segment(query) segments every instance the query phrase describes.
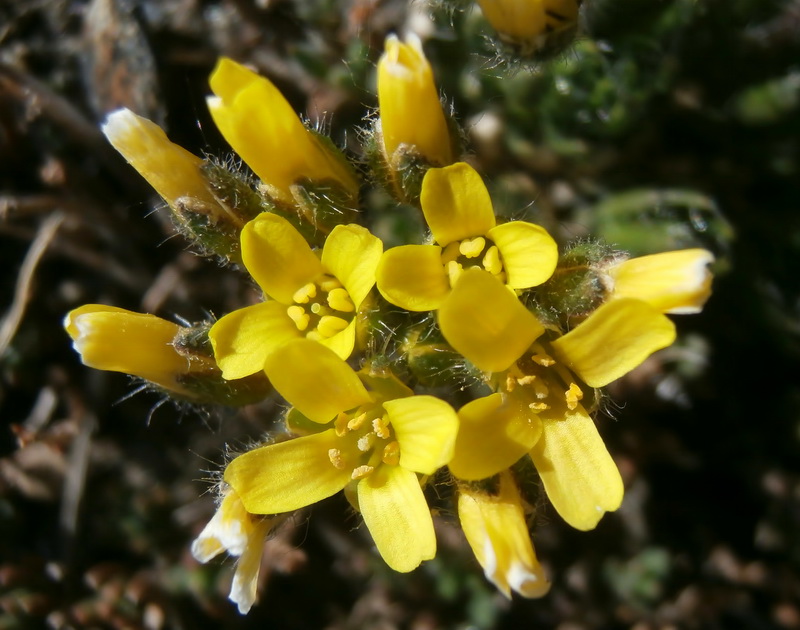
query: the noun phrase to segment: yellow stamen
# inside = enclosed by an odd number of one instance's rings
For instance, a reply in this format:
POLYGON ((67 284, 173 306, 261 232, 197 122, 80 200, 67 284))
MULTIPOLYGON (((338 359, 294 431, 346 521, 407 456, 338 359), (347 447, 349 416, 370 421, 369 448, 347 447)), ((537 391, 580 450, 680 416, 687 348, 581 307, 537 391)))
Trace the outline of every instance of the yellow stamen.
POLYGON ((551 406, 546 403, 540 402, 536 402, 538 403, 531 403, 529 404, 529 408, 536 412, 546 410, 550 408, 550 407, 551 406))
POLYGON ((327 301, 330 307, 338 311, 350 313, 355 311, 355 307, 347 291, 343 288, 335 288, 328 294, 327 301))
POLYGON ((537 353, 531 356, 531 358, 534 362, 541 366, 546 367, 550 367, 556 363, 554 359, 545 353, 537 353))
POLYGON ((461 242, 459 248, 459 252, 464 256, 468 258, 474 258, 480 255, 484 249, 486 243, 485 238, 480 236, 473 239, 466 239, 461 242))
POLYGON ((374 470, 373 466, 366 465, 362 465, 354 469, 351 476, 351 479, 356 480, 361 479, 370 475, 374 470))
POLYGON ((324 291, 329 293, 338 288, 342 288, 342 284, 334 276, 328 276, 323 279, 319 281, 319 287, 324 291))
POLYGON ((345 467, 345 463, 344 459, 340 450, 335 448, 328 449, 328 455, 329 459, 333 465, 337 470, 343 470, 345 467))
POLYGON ((573 410, 578 406, 578 402, 583 398, 583 392, 576 383, 572 382, 569 387, 569 389, 565 392, 565 396, 567 404, 568 409, 573 410))
POLYGON ((353 418, 348 422, 347 426, 349 430, 354 431, 359 429, 364 423, 367 419, 367 414, 368 413, 364 412, 359 415, 353 418))
POLYGON ((503 268, 498 248, 493 244, 487 251, 483 258, 482 263, 486 270, 494 275, 498 275, 502 272, 503 268))
POLYGON ((533 382, 536 378, 536 376, 534 375, 525 375, 515 380, 517 383, 522 386, 528 385, 533 382))
POLYGON ((338 317, 325 315, 321 317, 317 329, 324 338, 329 338, 348 327, 348 321, 338 317))
POLYGON ((313 283, 308 283, 296 291, 293 296, 293 301, 300 304, 308 303, 311 298, 315 297, 317 292, 317 286, 313 283))
POLYGON ((308 328, 310 317, 302 306, 296 305, 292 305, 287 308, 287 313, 294 322, 299 331, 304 331, 308 328))
POLYGON ((337 417, 334 423, 335 432, 338 437, 344 436, 347 432, 349 428, 349 419, 348 415, 344 412, 340 412, 337 417))
POLYGON ((375 418, 372 422, 372 426, 374 431, 377 436, 383 439, 388 439, 390 436, 388 425, 383 418, 375 418))
POLYGON ((451 262, 455 261, 460 255, 459 248, 459 242, 455 241, 448 244, 443 250, 441 254, 441 258, 443 265, 447 266, 451 262))
POLYGON ((517 381, 513 375, 507 373, 506 378, 506 384, 505 382, 506 391, 510 392, 514 390, 517 384, 517 381))
POLYGON ((382 462, 388 465, 398 465, 400 457, 400 445, 398 441, 393 441, 386 445, 383 451, 382 462))
POLYGON ((454 287, 459 277, 463 270, 461 265, 455 261, 450 261, 446 266, 446 270, 449 277, 450 286, 454 287))
POLYGON ((370 450, 374 444, 376 437, 374 433, 369 433, 358 439, 357 444, 358 449, 362 452, 366 452, 370 450))

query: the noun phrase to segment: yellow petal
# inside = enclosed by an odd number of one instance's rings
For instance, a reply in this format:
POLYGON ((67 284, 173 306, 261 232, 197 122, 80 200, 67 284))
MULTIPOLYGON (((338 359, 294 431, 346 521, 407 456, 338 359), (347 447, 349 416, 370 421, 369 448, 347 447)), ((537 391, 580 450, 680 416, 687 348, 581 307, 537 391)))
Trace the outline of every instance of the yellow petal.
POLYGON ((174 205, 175 201, 182 197, 190 197, 217 208, 219 204, 208 189, 206 181, 199 170, 203 160, 170 141, 162 129, 154 123, 126 109, 121 109, 109 114, 102 128, 103 132, 111 143, 136 170, 142 175, 167 203, 174 205))
POLYGON ((436 541, 431 515, 416 474, 400 466, 380 465, 370 477, 360 480, 357 488, 359 509, 382 557, 393 570, 400 572, 408 572, 414 569, 423 561, 434 558, 436 550, 436 541))
POLYGON ((297 338, 300 334, 295 325, 286 313, 286 307, 278 302, 269 301, 236 310, 217 321, 210 329, 209 336, 218 366, 222 371, 223 377, 228 380, 239 379, 263 370, 267 356, 278 347, 290 340, 297 338))
POLYGON ((478 480, 490 477, 508 468, 530 451, 541 435, 542 428, 540 419, 514 398, 498 393, 474 400, 463 406, 458 413, 460 424, 453 458, 449 464, 450 471, 457 477, 466 480, 478 480))
POLYGON ((239 155, 282 201, 292 203, 290 186, 300 179, 322 180, 331 179, 337 181, 355 196, 359 187, 348 167, 343 162, 332 156, 303 124, 291 106, 271 82, 227 58, 221 58, 211 76, 210 85, 217 98, 208 98, 208 107, 217 126, 227 141, 239 155))
POLYGON ((332 336, 318 341, 319 343, 333 351, 339 357, 344 360, 348 359, 352 353, 355 346, 356 334, 356 328, 357 320, 354 318, 344 329, 332 336))
POLYGON ((421 395, 383 402, 383 406, 386 411, 400 446, 400 466, 413 471, 429 475, 448 463, 453 454, 458 426, 458 417, 452 407, 447 403, 432 396, 421 395))
POLYGON ((511 589, 527 598, 541 597, 549 591, 550 585, 536 557, 531 540, 520 495, 515 483, 509 472, 505 471, 499 476, 499 488, 497 494, 493 495, 464 486, 459 489, 458 500, 458 513, 461 526, 468 541, 487 578, 507 597, 511 598, 511 589))
POLYGON ((407 245, 389 249, 383 254, 377 269, 377 285, 380 292, 387 301, 409 311, 422 312, 437 309, 450 291, 449 281, 441 260, 441 248, 433 245, 407 245))
POLYGON ((622 501, 624 489, 620 473, 608 452, 592 420, 582 407, 571 411, 564 408, 563 419, 543 419, 543 434, 530 453, 544 485, 548 497, 556 510, 567 523, 579 530, 589 530, 595 527, 605 512, 617 510, 622 501))
POLYGON ((324 423, 331 421, 340 412, 352 409, 371 400, 369 395, 354 371, 331 350, 315 341, 307 339, 298 339, 285 344, 270 354, 266 359, 264 368, 274 387, 284 398, 304 415, 315 422, 324 423))
POLYGON ((338 438, 334 428, 323 432, 293 439, 257 448, 237 457, 229 463, 225 470, 224 479, 238 494, 246 510, 253 514, 278 514, 302 508, 327 498, 345 487, 350 480, 353 466, 334 467, 328 454, 331 449, 338 449, 345 463, 354 463, 359 452, 350 452, 356 447, 348 441, 338 438))
POLYGON ((516 289, 524 289, 540 285, 551 277, 558 261, 558 250, 555 242, 545 229, 540 226, 522 221, 514 221, 493 227, 486 235, 498 246, 507 276, 507 286, 516 289))
POLYGON ((645 301, 661 312, 677 314, 699 313, 711 293, 712 274, 707 266, 715 260, 712 253, 703 249, 686 249, 630 259, 610 269, 609 274, 614 281, 613 298, 631 297, 645 301))
POLYGON ((542 333, 544 329, 538 321, 503 284, 487 272, 477 268, 470 268, 463 272, 449 296, 444 300, 438 312, 438 321, 442 332, 450 345, 483 371, 498 372, 506 369, 519 358, 542 333))
POLYGON ((242 258, 248 271, 267 295, 284 304, 291 304, 293 295, 302 287, 315 279, 323 270, 322 264, 299 232, 285 219, 275 214, 263 213, 246 225, 241 233, 242 258))
POLYGON ((607 302, 595 311, 592 315, 573 330, 552 342, 552 347, 557 358, 563 362, 591 387, 602 387, 629 372, 642 363, 650 354, 673 343, 676 334, 674 324, 653 307, 639 300, 624 298, 607 302))
POLYGON ((471 237, 482 236, 495 226, 495 218, 490 196, 479 174, 470 166, 463 161, 444 168, 433 168, 428 170, 423 180, 420 198, 422 209, 435 241, 438 245, 445 246, 451 242, 471 237))
POLYGON ((408 43, 402 43, 392 34, 385 41, 385 51, 378 63, 378 93, 380 117, 384 146, 387 157, 391 162, 396 150, 403 145, 420 154, 431 164, 443 166, 452 162, 451 139, 434 82, 431 68, 423 53, 421 43, 416 36, 408 37, 408 43))
POLYGON ((174 391, 181 391, 175 380, 176 376, 190 371, 189 361, 175 351, 172 342, 182 327, 178 325, 150 314, 141 314, 110 306, 95 304, 88 304, 73 310, 65 317, 64 327, 73 339, 73 347, 80 354, 83 364, 97 369, 124 373, 140 377, 174 391))
POLYGON ((367 229, 357 225, 338 225, 332 230, 323 247, 321 261, 324 268, 338 279, 348 292, 357 310, 375 283, 376 270, 383 251, 383 244, 381 240, 370 233, 367 229))

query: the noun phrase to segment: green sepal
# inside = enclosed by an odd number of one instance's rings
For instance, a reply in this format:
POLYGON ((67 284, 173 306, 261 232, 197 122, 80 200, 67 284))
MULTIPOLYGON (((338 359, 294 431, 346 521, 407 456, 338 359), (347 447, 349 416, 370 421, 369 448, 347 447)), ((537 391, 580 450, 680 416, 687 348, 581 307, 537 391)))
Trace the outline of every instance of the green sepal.
POLYGON ((565 332, 571 329, 595 310, 604 302, 610 289, 606 275, 603 271, 612 261, 619 260, 623 255, 607 245, 593 241, 584 241, 572 245, 559 259, 558 265, 550 279, 543 284, 522 294, 521 299, 545 326, 565 332))
POLYGON ((238 407, 260 402, 273 393, 272 385, 263 372, 259 372, 241 379, 231 380, 225 380, 217 368, 202 372, 194 372, 177 376, 176 380, 183 387, 191 393, 190 401, 197 403, 217 404, 234 407, 238 407))

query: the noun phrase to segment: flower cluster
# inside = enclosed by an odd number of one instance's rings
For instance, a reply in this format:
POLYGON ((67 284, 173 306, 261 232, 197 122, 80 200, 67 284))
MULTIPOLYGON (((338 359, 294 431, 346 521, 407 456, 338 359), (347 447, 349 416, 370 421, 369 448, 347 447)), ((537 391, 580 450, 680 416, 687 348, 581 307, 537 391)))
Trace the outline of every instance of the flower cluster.
MULTIPOLYGON (((91 367, 128 373, 175 397, 201 404, 246 405, 277 392, 288 402, 282 433, 234 457, 224 469, 218 511, 191 549, 202 563, 225 550, 239 559, 230 598, 246 613, 255 600, 260 553, 266 536, 289 514, 342 491, 368 527, 379 554, 394 571, 409 572, 437 553, 432 513, 435 501, 449 504, 486 575, 506 596, 542 597, 550 586, 535 554, 528 526, 533 494, 541 486, 555 510, 570 526, 587 531, 623 501, 623 482, 592 418, 602 388, 676 340, 675 326, 665 314, 698 312, 710 294, 709 251, 696 249, 632 258, 597 243, 581 242, 562 251, 547 230, 531 222, 498 217, 479 172, 459 159, 458 134, 441 103, 419 40, 390 37, 378 65, 379 112, 366 136, 364 153, 374 181, 401 202, 416 205, 430 230, 427 241, 389 248, 363 224, 357 172, 330 140, 304 125, 272 83, 229 59, 221 60, 210 78, 209 109, 223 136, 254 172, 253 178, 200 158, 171 143, 159 127, 127 110, 112 113, 103 129, 108 139, 170 205, 177 227, 204 252, 244 267, 263 293, 263 301, 228 313, 215 322, 182 325, 104 305, 85 305, 69 313, 64 324, 84 362, 91 367)), ((503 15, 498 2, 480 1, 489 19, 503 15)), ((554 3, 571 12, 576 3, 554 3)))

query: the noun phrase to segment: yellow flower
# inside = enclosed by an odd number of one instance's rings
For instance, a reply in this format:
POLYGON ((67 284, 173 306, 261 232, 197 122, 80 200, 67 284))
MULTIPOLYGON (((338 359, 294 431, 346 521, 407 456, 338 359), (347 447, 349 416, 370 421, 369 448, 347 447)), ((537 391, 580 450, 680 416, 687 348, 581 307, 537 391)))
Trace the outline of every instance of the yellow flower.
POLYGON ((210 85, 216 97, 209 97, 207 103, 214 121, 227 141, 263 182, 275 199, 293 204, 292 187, 306 179, 314 183, 332 182, 344 189, 355 204, 358 192, 358 182, 343 156, 325 144, 311 131, 305 127, 291 106, 271 82, 228 58, 221 58, 211 76, 210 85))
POLYGON ((423 52, 419 38, 413 35, 409 37, 407 43, 403 43, 393 34, 385 40, 385 51, 378 63, 378 93, 381 131, 385 156, 391 168, 399 168, 403 151, 419 154, 431 165, 444 166, 453 162, 450 133, 434 83, 432 70, 423 52))
POLYGON ((497 485, 495 493, 480 489, 469 484, 460 484, 458 494, 458 513, 461 526, 470 545, 486 576, 509 599, 512 590, 527 598, 543 597, 549 590, 550 586, 536 557, 531 540, 519 492, 510 473, 506 470, 491 482, 497 485))
POLYGON ((207 187, 207 183, 200 170, 203 160, 170 141, 162 129, 154 123, 126 109, 122 109, 109 114, 102 128, 103 132, 110 142, 135 169, 141 174, 168 204, 175 206, 177 199, 190 198, 220 212, 224 212, 207 187))
POLYGON ((194 557, 201 563, 206 563, 224 551, 238 558, 229 598, 232 602, 236 603, 241 614, 246 614, 255 602, 257 594, 258 577, 265 538, 274 523, 274 519, 256 515, 247 512, 235 491, 228 487, 224 491, 222 500, 212 518, 192 544, 191 550, 194 557))
POLYGON ((685 249, 629 259, 614 265, 606 271, 610 278, 612 287, 610 294, 611 299, 631 297, 645 301, 662 312, 674 314, 690 314, 700 312, 711 293, 712 275, 708 267, 715 260, 712 253, 703 249, 685 249))
POLYGON ((498 33, 508 42, 521 48, 524 54, 530 54, 547 47, 553 34, 574 30, 578 16, 579 0, 477 0, 486 19, 498 33))
POLYGON ((434 245, 407 245, 390 249, 382 257, 377 274, 377 288, 389 302, 411 311, 426 311, 440 309, 463 270, 473 267, 484 269, 511 289, 524 289, 539 285, 552 275, 558 259, 557 247, 551 236, 541 227, 524 221, 513 221, 497 226, 489 194, 477 172, 466 163, 460 162, 447 167, 430 169, 423 180, 421 196, 422 211, 433 235, 434 245))
POLYGON ((521 314, 524 308, 517 300, 498 300, 503 290, 499 282, 481 270, 467 270, 438 314, 441 331, 450 344, 480 368, 494 373, 487 377, 497 393, 468 403, 458 412, 461 422, 455 453, 450 465, 452 473, 461 479, 476 480, 496 475, 527 454, 532 458, 555 510, 573 527, 584 530, 594 528, 604 512, 618 509, 623 495, 622 479, 591 418, 580 402, 589 388, 602 387, 638 366, 647 356, 675 341, 675 327, 669 319, 646 302, 628 297, 608 301, 573 330, 550 341, 530 332, 530 324, 521 314), (519 337, 526 341, 535 338, 513 359, 505 342, 519 337))
POLYGON ((448 462, 452 454, 458 423, 455 411, 445 402, 431 396, 418 396, 395 379, 357 374, 328 348, 305 338, 286 343, 268 356, 266 368, 277 391, 308 419, 321 425, 319 432, 258 448, 235 458, 226 468, 224 478, 238 494, 248 512, 259 514, 283 513, 305 507, 329 497, 352 484, 359 509, 381 555, 390 567, 401 572, 408 572, 435 555, 436 545, 432 519, 417 475, 429 475, 448 462))
POLYGON ((242 231, 241 240, 242 257, 246 268, 270 300, 232 312, 219 320, 211 329, 209 334, 217 362, 225 379, 238 379, 264 369, 266 357, 277 347, 291 339, 304 336, 330 347, 342 358, 350 357, 355 343, 356 314, 375 282, 375 271, 382 252, 382 242, 362 227, 355 225, 340 225, 335 227, 326 240, 319 259, 300 234, 288 221, 277 215, 265 213, 248 223, 242 231))
POLYGON ((96 304, 88 304, 73 310, 64 318, 64 326, 73 340, 73 347, 80 355, 83 363, 92 368, 129 374, 142 378, 172 392, 191 397, 191 393, 180 384, 178 378, 191 372, 213 369, 213 361, 198 358, 190 360, 177 352, 173 344, 182 327, 153 315, 136 313, 120 308, 96 304))

